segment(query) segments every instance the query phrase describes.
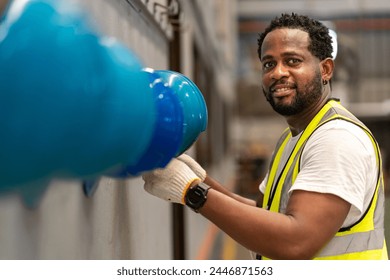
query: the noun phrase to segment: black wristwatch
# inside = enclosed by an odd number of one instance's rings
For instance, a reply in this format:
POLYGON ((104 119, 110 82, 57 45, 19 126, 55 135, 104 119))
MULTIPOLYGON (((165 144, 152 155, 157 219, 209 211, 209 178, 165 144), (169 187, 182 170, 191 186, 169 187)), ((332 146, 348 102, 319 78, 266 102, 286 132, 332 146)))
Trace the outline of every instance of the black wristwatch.
POLYGON ((207 194, 210 187, 203 183, 194 186, 188 189, 188 190, 185 196, 185 204, 193 210, 198 213, 198 210, 203 206, 207 199, 207 194))

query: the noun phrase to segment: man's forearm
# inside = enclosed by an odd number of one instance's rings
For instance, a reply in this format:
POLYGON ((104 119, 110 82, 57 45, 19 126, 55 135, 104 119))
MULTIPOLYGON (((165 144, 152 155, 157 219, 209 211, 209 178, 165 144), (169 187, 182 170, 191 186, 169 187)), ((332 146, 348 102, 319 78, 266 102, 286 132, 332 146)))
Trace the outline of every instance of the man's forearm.
POLYGON ((250 199, 244 197, 234 193, 230 191, 217 181, 211 177, 207 175, 207 176, 204 182, 206 184, 215 190, 216 190, 238 201, 255 207, 256 203, 254 200, 250 199))

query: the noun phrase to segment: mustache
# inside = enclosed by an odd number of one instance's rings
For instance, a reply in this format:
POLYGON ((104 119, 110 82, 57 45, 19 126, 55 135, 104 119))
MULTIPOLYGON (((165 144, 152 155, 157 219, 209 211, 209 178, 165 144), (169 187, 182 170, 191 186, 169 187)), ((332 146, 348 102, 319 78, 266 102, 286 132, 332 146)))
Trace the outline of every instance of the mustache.
POLYGON ((278 81, 273 82, 268 89, 269 89, 269 92, 273 92, 275 89, 275 87, 280 85, 288 87, 296 87, 296 85, 297 84, 293 83, 287 81, 281 80, 276 80, 278 81))

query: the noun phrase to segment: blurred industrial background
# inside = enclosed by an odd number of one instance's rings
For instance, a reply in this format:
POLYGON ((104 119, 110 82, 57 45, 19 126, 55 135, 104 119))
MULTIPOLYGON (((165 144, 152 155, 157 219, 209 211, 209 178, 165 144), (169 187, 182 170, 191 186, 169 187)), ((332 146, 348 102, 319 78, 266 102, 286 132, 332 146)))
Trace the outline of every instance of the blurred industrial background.
MULTIPOLYGON (((337 33, 338 47, 333 93, 373 131, 382 149, 387 186, 387 240, 390 240, 390 184, 389 180, 390 162, 390 2, 386 0, 216 0, 78 0, 103 33, 115 37, 136 53, 145 65, 157 69, 170 69, 183 73, 196 83, 205 97, 209 114, 208 128, 189 151, 215 178, 243 195, 255 196, 277 138, 286 126, 284 120, 273 112, 264 99, 260 89, 260 64, 257 57, 257 37, 270 19, 284 12, 295 12, 309 15, 323 21, 337 33)), ((94 193, 86 196, 80 181, 53 181, 36 207, 28 208, 16 195, 0 196, 0 259, 249 259, 249 253, 199 215, 180 206, 168 204, 145 193, 141 177, 119 180, 103 177, 94 193)))

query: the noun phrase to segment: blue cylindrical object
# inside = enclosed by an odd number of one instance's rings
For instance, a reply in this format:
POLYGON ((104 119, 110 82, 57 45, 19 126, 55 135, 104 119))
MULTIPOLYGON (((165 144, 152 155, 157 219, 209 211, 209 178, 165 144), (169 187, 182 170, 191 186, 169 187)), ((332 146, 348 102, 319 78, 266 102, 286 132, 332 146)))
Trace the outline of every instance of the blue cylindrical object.
POLYGON ((165 167, 173 157, 176 157, 185 152, 197 139, 202 132, 206 130, 208 119, 207 107, 205 101, 201 92, 195 84, 189 78, 182 74, 171 70, 154 70, 149 68, 144 71, 149 74, 150 80, 150 86, 153 90, 154 101, 157 107, 157 121, 154 133, 148 148, 136 164, 129 164, 110 171, 107 175, 116 178, 125 178, 131 176, 138 175, 144 171, 165 167))
POLYGON ((88 21, 86 15, 76 6, 61 0, 12 0, 0 22, 0 193, 18 189, 28 196, 35 182, 47 182, 50 177, 93 179, 105 174, 116 177, 138 176, 141 172, 165 166, 172 158, 181 154, 192 145, 207 126, 207 108, 201 92, 192 81, 183 75, 174 71, 146 69, 133 53, 117 41, 100 35, 88 21), (28 184, 26 188, 18 188, 22 184, 28 184))
POLYGON ((157 73, 152 68, 147 68, 142 71, 149 76, 150 84, 154 102, 157 108, 156 123, 154 131, 147 149, 138 161, 134 164, 129 164, 120 168, 116 171, 109 174, 110 176, 124 178, 138 175, 144 171, 165 167, 169 162, 177 153, 183 140, 184 123, 183 116, 183 108, 177 95, 157 73))
POLYGON ((157 109, 150 86, 149 75, 142 71, 143 65, 128 49, 106 38, 101 38, 90 24, 81 10, 67 5, 66 1, 42 0, 13 0, 0 23, 0 129, 1 133, 0 156, 0 191, 8 191, 18 184, 38 180, 47 176, 70 177, 98 176, 116 165, 137 163, 148 147, 155 129, 157 109))

